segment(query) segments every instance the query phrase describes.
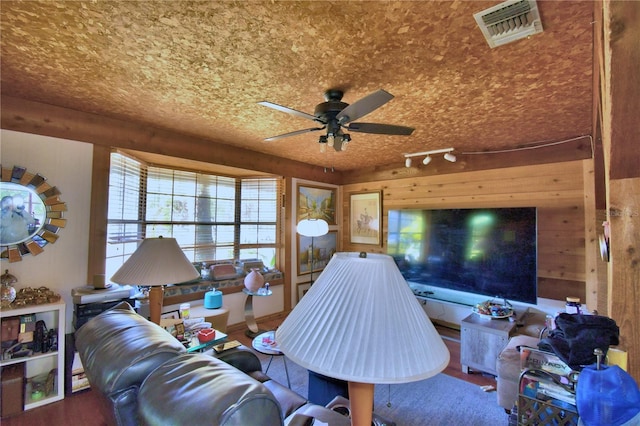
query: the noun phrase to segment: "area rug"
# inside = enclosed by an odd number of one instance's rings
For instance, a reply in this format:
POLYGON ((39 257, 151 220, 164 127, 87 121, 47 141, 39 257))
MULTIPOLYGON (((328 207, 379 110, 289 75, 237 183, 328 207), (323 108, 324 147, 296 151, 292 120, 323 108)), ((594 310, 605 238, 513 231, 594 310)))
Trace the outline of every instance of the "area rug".
MULTIPOLYGON (((485 392, 478 386, 444 374, 439 374, 431 378, 413 383, 375 386, 374 403, 374 412, 384 418, 394 422, 398 426, 508 426, 508 417, 503 408, 498 405, 495 392, 485 392)), ((308 393, 308 371, 287 359, 291 389, 305 397, 308 393)), ((287 385, 283 357, 274 357, 267 375, 282 384, 287 385)), ((265 372, 270 357, 258 353, 265 372)))

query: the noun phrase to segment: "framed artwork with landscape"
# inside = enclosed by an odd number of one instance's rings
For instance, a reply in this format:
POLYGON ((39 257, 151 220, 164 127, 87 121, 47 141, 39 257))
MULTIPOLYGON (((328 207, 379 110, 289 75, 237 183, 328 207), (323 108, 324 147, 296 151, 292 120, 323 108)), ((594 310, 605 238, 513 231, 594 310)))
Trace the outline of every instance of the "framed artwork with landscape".
POLYGON ((322 271, 336 251, 337 247, 337 231, 330 231, 326 234, 318 237, 308 237, 298 234, 297 247, 297 274, 300 275, 310 274, 312 269, 315 277, 317 272, 322 271), (313 257, 311 255, 313 245, 313 257))
POLYGON ((349 221, 350 233, 350 242, 360 244, 381 245, 381 191, 371 192, 355 193, 350 195, 350 217, 349 221))
POLYGON ((327 188, 304 185, 299 185, 297 192, 297 222, 304 219, 324 219, 330 225, 336 225, 336 188, 327 188))

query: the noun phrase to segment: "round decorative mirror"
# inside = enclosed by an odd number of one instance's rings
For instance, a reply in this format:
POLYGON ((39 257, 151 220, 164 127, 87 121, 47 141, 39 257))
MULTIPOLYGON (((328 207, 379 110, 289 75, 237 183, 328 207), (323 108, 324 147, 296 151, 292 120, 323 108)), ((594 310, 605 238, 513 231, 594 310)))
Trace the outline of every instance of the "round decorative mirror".
POLYGON ((0 223, 0 257, 11 262, 20 261, 25 254, 39 255, 47 243, 55 243, 58 237, 58 231, 66 225, 66 220, 63 216, 67 205, 59 199, 60 193, 58 189, 48 184, 42 175, 29 173, 24 167, 15 166, 11 169, 2 168, 2 178, 0 184, 1 222, 0 223))

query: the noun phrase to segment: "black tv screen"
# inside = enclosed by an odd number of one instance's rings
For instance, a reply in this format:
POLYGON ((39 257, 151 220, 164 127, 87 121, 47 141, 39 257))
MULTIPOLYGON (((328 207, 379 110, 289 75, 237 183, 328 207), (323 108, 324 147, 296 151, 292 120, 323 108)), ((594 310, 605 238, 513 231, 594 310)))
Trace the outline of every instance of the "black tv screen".
POLYGON ((396 210, 390 210, 388 214, 388 232, 387 251, 396 261, 402 274, 408 282, 441 288, 533 304, 537 303, 537 217, 535 208, 488 208, 480 209, 396 210))

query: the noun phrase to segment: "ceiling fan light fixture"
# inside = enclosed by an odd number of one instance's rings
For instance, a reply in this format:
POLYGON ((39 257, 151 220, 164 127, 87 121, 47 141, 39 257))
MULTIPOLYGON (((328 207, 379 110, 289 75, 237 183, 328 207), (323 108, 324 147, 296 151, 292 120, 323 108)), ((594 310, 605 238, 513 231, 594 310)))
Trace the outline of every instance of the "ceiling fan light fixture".
POLYGON ((320 151, 322 153, 326 152, 327 141, 327 137, 326 135, 322 135, 319 137, 320 151))
POLYGON ((335 142, 335 138, 334 134, 330 133, 326 136, 325 135, 326 143, 327 143, 329 147, 333 147, 335 142))

